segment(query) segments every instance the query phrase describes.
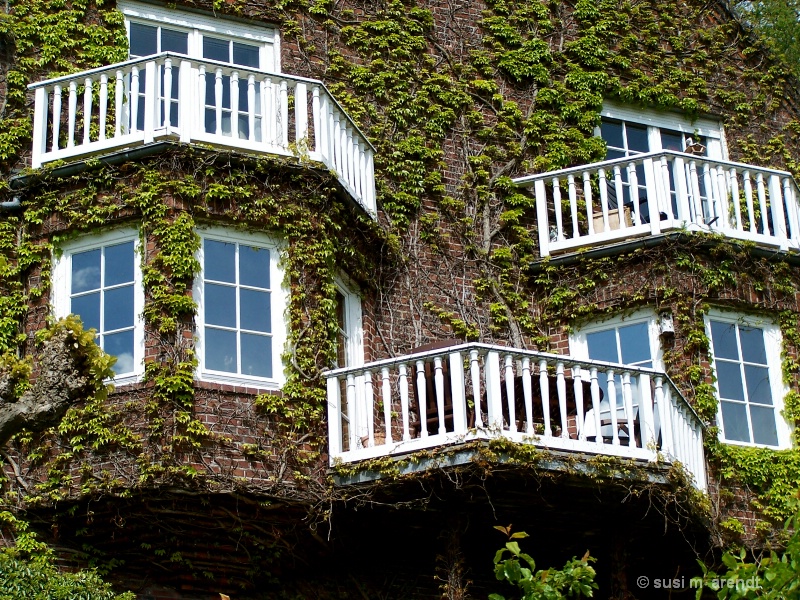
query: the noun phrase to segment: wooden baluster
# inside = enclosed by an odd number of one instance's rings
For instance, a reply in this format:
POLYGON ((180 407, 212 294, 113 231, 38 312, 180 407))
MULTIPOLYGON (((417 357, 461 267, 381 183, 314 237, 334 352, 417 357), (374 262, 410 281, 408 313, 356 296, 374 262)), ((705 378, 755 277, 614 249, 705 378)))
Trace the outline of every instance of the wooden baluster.
POLYGON ((374 424, 374 394, 372 380, 372 373, 368 370, 364 370, 364 382, 365 408, 363 416, 367 426, 368 447, 375 447, 374 424))
POLYGON ((483 423, 481 409, 481 396, 480 373, 479 354, 477 350, 474 349, 470 351, 470 370, 473 393, 473 397, 475 416, 475 428, 482 428, 484 424, 483 423))
POLYGON ((438 417, 439 422, 438 433, 442 435, 446 433, 445 412, 444 380, 443 371, 442 358, 438 356, 434 358, 434 379, 438 417))
POLYGON ((534 182, 534 186, 536 201, 537 218, 540 256, 545 257, 550 255, 549 244, 550 246, 550 229, 549 220, 548 201, 545 180, 539 179, 534 182))
POLYGON ((499 354, 494 351, 490 351, 486 353, 484 369, 486 395, 487 399, 487 425, 496 433, 502 431, 503 425, 502 397, 500 385, 500 375, 499 354))
POLYGON ((320 154, 322 163, 331 168, 329 110, 330 112, 328 95, 323 89, 322 93, 317 85, 315 89, 318 96, 318 126, 315 119, 316 143, 316 149, 320 154))
POLYGON ((341 178, 342 174, 342 152, 340 128, 340 123, 339 112, 335 107, 333 110, 333 126, 332 133, 334 144, 334 170, 341 178))
POLYGON ((547 372, 547 361, 543 358, 539 363, 539 376, 544 425, 544 436, 548 438, 552 436, 549 396, 549 380, 547 372))
POLYGON ((783 194, 785 201, 787 212, 787 221, 789 225, 789 238, 793 241, 795 246, 800 239, 800 220, 798 213, 797 198, 795 197, 793 183, 791 177, 785 177, 782 179, 783 189, 783 194))
POLYGON ((239 73, 235 69, 231 74, 228 81, 229 85, 230 109, 230 135, 235 139, 240 139, 239 122, 239 73))
POLYGON ((692 222, 697 225, 701 226, 705 224, 705 221, 702 204, 702 198, 700 193, 699 178, 697 171, 697 165, 696 160, 690 160, 689 165, 690 185, 692 192, 693 200, 692 204, 694 213, 692 222))
POLYGON ((140 97, 140 93, 139 70, 138 66, 134 65, 131 68, 131 82, 130 105, 130 128, 131 132, 135 132, 141 129, 142 124, 138 122, 139 120, 138 108, 140 97))
POLYGON ((172 58, 166 58, 164 62, 163 93, 163 127, 167 128, 171 127, 172 97, 173 80, 172 65, 172 58))
MULTIPOLYGON (((256 95, 255 78, 254 74, 249 74, 247 80, 247 104, 248 134, 247 139, 252 142, 256 142, 258 140, 257 129, 257 124, 256 95)), ((263 125, 263 118, 262 120, 262 127, 263 125)))
MULTIPOLYGON (((627 165, 628 172, 629 190, 629 197, 632 205, 633 219, 633 225, 640 225, 639 214, 639 199, 638 178, 636 170, 636 164, 632 162, 627 165)), ((622 229, 627 227, 627 220, 625 217, 624 202, 618 205, 620 228, 622 229)), ((653 200, 657 202, 656 198, 653 200)))
MULTIPOLYGON (((621 168, 619 165, 615 165, 613 169, 614 175, 614 186, 615 190, 618 215, 622 216, 623 206, 625 201, 624 198, 624 187, 621 168)), ((624 218, 620 218, 620 227, 624 226, 623 225, 624 218)), ((610 230, 610 223, 609 228, 610 230)))
POLYGON ((159 103, 157 101, 157 74, 158 72, 155 61, 148 61, 145 66, 145 84, 144 107, 144 121, 143 126, 144 132, 143 141, 146 145, 152 143, 154 139, 154 127, 156 123, 159 103))
POLYGON ((568 430, 567 417, 566 383, 564 373, 564 363, 559 361, 556 365, 556 382, 558 401, 560 410, 561 428, 561 437, 565 439, 569 439, 569 434, 568 430))
POLYGON ((769 224, 766 193, 763 175, 761 172, 756 174, 756 183, 758 202, 759 200, 760 217, 762 225, 761 233, 768 236, 771 235, 769 224))
POLYGON ((620 445, 618 428, 617 401, 616 384, 613 369, 609 369, 606 374, 607 378, 607 386, 611 425, 612 429, 612 444, 616 446, 620 445))
POLYGON ((58 84, 54 84, 53 103, 52 132, 52 151, 55 152, 59 150, 59 137, 61 120, 62 104, 62 87, 58 84))
POLYGON ((743 184, 745 196, 750 233, 755 234, 757 233, 757 225, 755 215, 752 183, 751 176, 749 171, 743 171, 742 175, 743 179, 743 184))
POLYGON ((223 73, 221 68, 217 68, 215 72, 215 104, 214 108, 216 117, 216 122, 215 135, 221 136, 223 132, 222 126, 223 114, 222 98, 223 96, 223 73))
POLYGON ((688 169, 682 157, 676 156, 673 163, 673 171, 676 184, 677 204, 678 214, 674 217, 684 225, 691 223, 690 193, 690 183, 687 177, 688 169))
POLYGON ((553 178, 552 182, 553 186, 553 197, 555 210, 555 214, 557 233, 557 241, 564 241, 563 221, 562 214, 560 183, 558 178, 553 178))
POLYGON ((75 136, 77 104, 77 86, 75 80, 69 82, 68 116, 68 131, 67 148, 71 148, 74 147, 75 141, 75 136))
POLYGON ((590 173, 587 171, 582 172, 584 200, 586 205, 587 217, 588 235, 592 235, 595 233, 594 228, 593 207, 593 203, 590 173))
POLYGON ((392 409, 391 388, 389 368, 384 366, 381 373, 382 383, 382 397, 384 418, 385 438, 385 443, 389 444, 393 443, 392 430, 392 409))
POLYGON ((600 390, 598 376, 598 369, 595 367, 590 367, 590 386, 592 407, 595 424, 595 443, 601 446, 604 442, 601 429, 601 418, 600 414, 601 408, 600 390))
POLYGON ((449 355, 449 365, 450 385, 453 416, 453 427, 455 435, 465 435, 468 429, 466 406, 466 386, 464 368, 464 361, 461 352, 454 352, 449 355))
POLYGON ((287 82, 284 78, 280 84, 280 117, 281 139, 281 147, 284 149, 288 149, 289 122, 288 117, 288 93, 287 82))
POLYGON ((666 400, 663 389, 663 378, 659 376, 654 377, 655 394, 655 398, 659 413, 661 433, 661 451, 668 456, 672 453, 672 433, 669 415, 669 409, 666 405, 666 400))
POLYGON ((403 440, 408 441, 411 439, 409 421, 409 406, 408 379, 407 368, 405 364, 401 364, 398 366, 399 372, 399 386, 401 403, 401 407, 403 430, 403 440))
POLYGON ((515 387, 513 363, 513 357, 508 353, 505 357, 505 382, 509 420, 508 424, 510 432, 517 432, 515 408, 515 387))
POLYGON ((719 221, 712 223, 715 217, 720 216, 716 209, 716 195, 714 192, 714 186, 710 172, 710 168, 709 164, 704 162, 702 165, 702 169, 704 185, 707 197, 707 203, 709 214, 707 215, 704 213, 703 225, 714 227, 719 221))
POLYGON ((107 117, 108 101, 108 78, 107 74, 101 74, 100 79, 99 102, 99 140, 105 140, 106 138, 107 117))
POLYGON ((417 384, 416 388, 418 409, 420 422, 420 436, 424 438, 428 437, 427 422, 427 397, 426 380, 423 360, 416 360, 416 378, 417 384))
POLYGON ((87 77, 84 81, 84 91, 83 114, 84 128, 82 144, 89 144, 91 140, 91 120, 93 100, 92 96, 93 92, 93 80, 87 77))
POLYGON ((263 115, 262 119, 263 139, 264 143, 274 147, 276 144, 276 121, 275 90, 270 77, 265 77, 262 83, 262 89, 263 115))
POLYGON ((739 231, 744 231, 741 213, 740 200, 739 195, 740 195, 738 174, 735 168, 731 167, 728 173, 729 185, 731 192, 731 201, 733 208, 735 223, 735 229, 739 231))
POLYGON ((524 357, 522 361, 522 377, 524 400, 526 419, 526 432, 529 436, 534 434, 533 415, 532 377, 529 357, 524 357))
POLYGON ((325 154, 323 148, 322 118, 320 102, 320 89, 318 85, 314 85, 312 88, 312 121, 314 132, 314 146, 313 150, 318 153, 324 162, 325 154))
POLYGON ((598 170, 600 198, 601 206, 601 210, 603 221, 603 232, 609 231, 610 227, 609 222, 608 184, 605 169, 601 168, 598 170))
POLYGON ((577 438, 581 441, 586 441, 586 437, 584 429, 584 405, 582 372, 580 366, 576 365, 571 367, 571 372, 573 380, 575 402, 576 406, 576 418, 577 438))
POLYGON ((129 133, 129 116, 125 119, 124 106, 125 93, 124 76, 122 70, 118 69, 115 75, 115 87, 114 91, 115 99, 115 112, 114 116, 115 128, 114 136, 119 137, 124 134, 129 133))
POLYGON ((636 419, 633 411, 632 390, 629 371, 625 371, 621 374, 622 388, 622 395, 628 434, 628 445, 632 448, 636 447, 636 443, 634 427, 636 419))
POLYGON ((344 182, 349 183, 350 175, 350 165, 351 163, 349 154, 350 150, 348 142, 348 125, 346 115, 342 115, 340 119, 340 133, 339 131, 341 147, 341 171, 339 174, 344 182))
POLYGON ((572 238, 577 239, 580 235, 578 224, 577 193, 575 179, 573 174, 568 174, 568 193, 570 205, 570 209, 572 224, 572 238))
POLYGON ((639 383, 638 387, 639 393, 640 435, 642 448, 646 448, 651 444, 654 449, 657 438, 656 436, 650 375, 645 373, 639 375, 639 383))

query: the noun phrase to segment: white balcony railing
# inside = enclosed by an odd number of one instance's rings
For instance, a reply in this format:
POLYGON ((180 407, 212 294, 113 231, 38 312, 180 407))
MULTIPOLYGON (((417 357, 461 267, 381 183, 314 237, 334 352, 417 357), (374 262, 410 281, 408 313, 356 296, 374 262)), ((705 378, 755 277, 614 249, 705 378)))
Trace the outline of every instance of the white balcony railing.
POLYGON ((163 53, 33 84, 29 87, 35 91, 32 163, 34 169, 50 161, 85 157, 150 144, 163 138, 188 143, 194 142, 249 152, 291 156, 322 164, 335 174, 346 191, 372 216, 376 213, 373 147, 321 82, 309 79, 168 53, 163 53))
POLYGON ((738 163, 710 159, 672 151, 643 154, 519 178, 514 183, 535 190, 541 256, 674 230, 706 231, 781 249, 800 249, 800 210, 798 206, 798 188, 790 173, 738 163))
POLYGON ((689 470, 698 489, 705 489, 706 482, 701 421, 668 377, 660 371, 594 361, 583 361, 564 356, 475 343, 470 343, 379 361, 357 368, 338 369, 327 373, 329 451, 331 464, 402 454, 476 440, 502 437, 552 450, 653 461, 659 457, 668 462, 679 461, 689 470))

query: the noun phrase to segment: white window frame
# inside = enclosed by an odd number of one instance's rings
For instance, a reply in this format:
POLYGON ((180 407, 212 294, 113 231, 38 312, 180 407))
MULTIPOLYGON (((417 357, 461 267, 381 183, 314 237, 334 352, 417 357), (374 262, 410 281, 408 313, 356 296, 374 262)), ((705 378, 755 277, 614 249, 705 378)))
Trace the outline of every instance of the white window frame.
POLYGON ((143 318, 144 296, 141 269, 141 243, 138 230, 126 228, 97 234, 87 234, 59 245, 53 258, 51 303, 54 316, 59 319, 64 318, 70 314, 71 273, 72 255, 82 252, 132 241, 134 242, 134 354, 133 358, 134 368, 131 372, 118 374, 111 380, 116 385, 123 385, 140 381, 144 373, 144 322, 143 318))
POLYGON ((594 333, 632 324, 647 323, 653 369, 663 370, 662 350, 659 338, 658 319, 654 310, 644 309, 635 312, 618 315, 603 320, 590 322, 574 330, 569 339, 570 351, 572 355, 579 359, 590 360, 588 347, 587 334, 594 333))
POLYGON ((345 331, 347 335, 347 344, 345 350, 345 354, 347 358, 347 365, 341 365, 348 367, 359 367, 364 365, 363 325, 360 289, 345 275, 341 274, 334 279, 334 285, 344 298, 345 331))
MULTIPOLYGON (((689 137, 699 135, 707 138, 707 150, 709 158, 722 160, 727 159, 728 153, 722 122, 706 117, 699 118, 693 121, 677 112, 658 111, 650 109, 642 109, 606 101, 601 111, 601 117, 643 125, 648 127, 648 140, 651 151, 657 151, 661 149, 660 129, 666 129, 680 132, 689 137)), ((594 132, 596 136, 601 137, 599 125, 594 132)))
POLYGON ((117 7, 125 17, 126 32, 130 40, 130 25, 131 21, 153 26, 162 25, 188 32, 188 56, 198 59, 202 57, 202 37, 206 34, 231 40, 247 42, 259 46, 259 59, 263 70, 280 74, 280 36, 276 28, 257 23, 247 24, 228 19, 209 16, 186 10, 176 10, 128 0, 119 0, 117 7))
POLYGON ((763 330, 767 364, 774 409, 778 444, 777 446, 725 439, 719 388, 719 384, 715 377, 714 384, 718 402, 717 422, 719 430, 720 441, 727 444, 754 447, 759 447, 775 449, 785 449, 791 447, 791 429, 783 414, 784 405, 783 400, 789 389, 783 381, 782 372, 782 335, 779 326, 773 321, 768 318, 715 309, 711 309, 705 316, 706 334, 709 340, 709 361, 716 375, 716 362, 713 356, 713 351, 711 325, 712 320, 749 327, 759 328, 763 330))
MULTIPOLYGON (((197 311, 195 320, 196 330, 195 338, 198 361, 197 379, 202 381, 267 389, 278 389, 284 385, 285 377, 282 359, 287 337, 286 315, 289 299, 289 293, 285 286, 283 269, 281 265, 285 244, 265 234, 245 232, 216 227, 204 227, 197 230, 198 235, 203 239, 256 246, 270 250, 270 295, 272 351, 272 378, 210 370, 205 368, 204 333, 205 328, 204 315, 203 272, 198 273, 193 285, 193 297, 197 305, 197 311)), ((196 257, 202 268, 203 262, 203 247, 202 242, 196 257)))

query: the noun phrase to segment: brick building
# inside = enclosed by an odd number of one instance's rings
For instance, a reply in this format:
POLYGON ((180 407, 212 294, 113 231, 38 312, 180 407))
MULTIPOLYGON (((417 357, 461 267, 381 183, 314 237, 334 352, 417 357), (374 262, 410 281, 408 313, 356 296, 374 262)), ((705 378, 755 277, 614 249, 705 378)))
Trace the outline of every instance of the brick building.
MULTIPOLYGON (((477 598, 503 589, 492 577, 492 556, 505 541, 496 524, 531 534, 527 548, 543 569, 588 551, 597 558, 599 598, 694 597, 694 589, 665 590, 654 583, 699 575, 697 558, 713 563, 722 545, 733 540, 757 547, 771 544, 797 481, 795 442, 800 227, 797 81, 723 2, 583 2, 519 3, 473 0, 402 2, 161 2, 118 0, 113 6, 98 2, 12 4, 15 49, 4 59, 3 162, 7 183, 0 215, 4 297, 3 349, 31 359, 34 383, 46 369, 35 333, 75 313, 106 353, 115 357, 111 391, 85 392, 56 427, 18 434, 5 448, 4 504, 22 513, 66 559, 109 567, 113 581, 147 599, 261 598, 477 598)), ((92 368, 76 364, 60 385, 92 368)))

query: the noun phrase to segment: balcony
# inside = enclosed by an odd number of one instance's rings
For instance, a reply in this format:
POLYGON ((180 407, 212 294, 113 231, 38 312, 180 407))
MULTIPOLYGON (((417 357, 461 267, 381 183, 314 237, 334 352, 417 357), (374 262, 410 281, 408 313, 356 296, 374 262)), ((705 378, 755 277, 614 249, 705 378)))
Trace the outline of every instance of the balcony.
POLYGON ((800 249, 800 214, 797 184, 788 172, 669 151, 660 151, 519 178, 514 181, 520 187, 533 188, 536 199, 540 252, 542 257, 675 231, 702 232, 713 233, 779 250, 800 249))
POLYGON ((374 175, 374 148, 320 81, 168 53, 163 53, 32 84, 29 88, 35 91, 32 162, 34 168, 59 160, 79 160, 165 141, 202 144, 254 154, 293 157, 331 171, 348 194, 374 218, 376 214, 374 175))
POLYGON ((599 455, 650 463, 659 459, 668 465, 678 461, 689 471, 698 489, 705 490, 706 481, 701 422, 666 374, 650 369, 593 361, 575 360, 567 356, 474 343, 468 343, 370 363, 362 367, 333 370, 327 373, 329 448, 331 465, 384 457, 396 457, 423 450, 456 448, 468 442, 501 438, 551 451, 570 454, 584 460, 599 455))

